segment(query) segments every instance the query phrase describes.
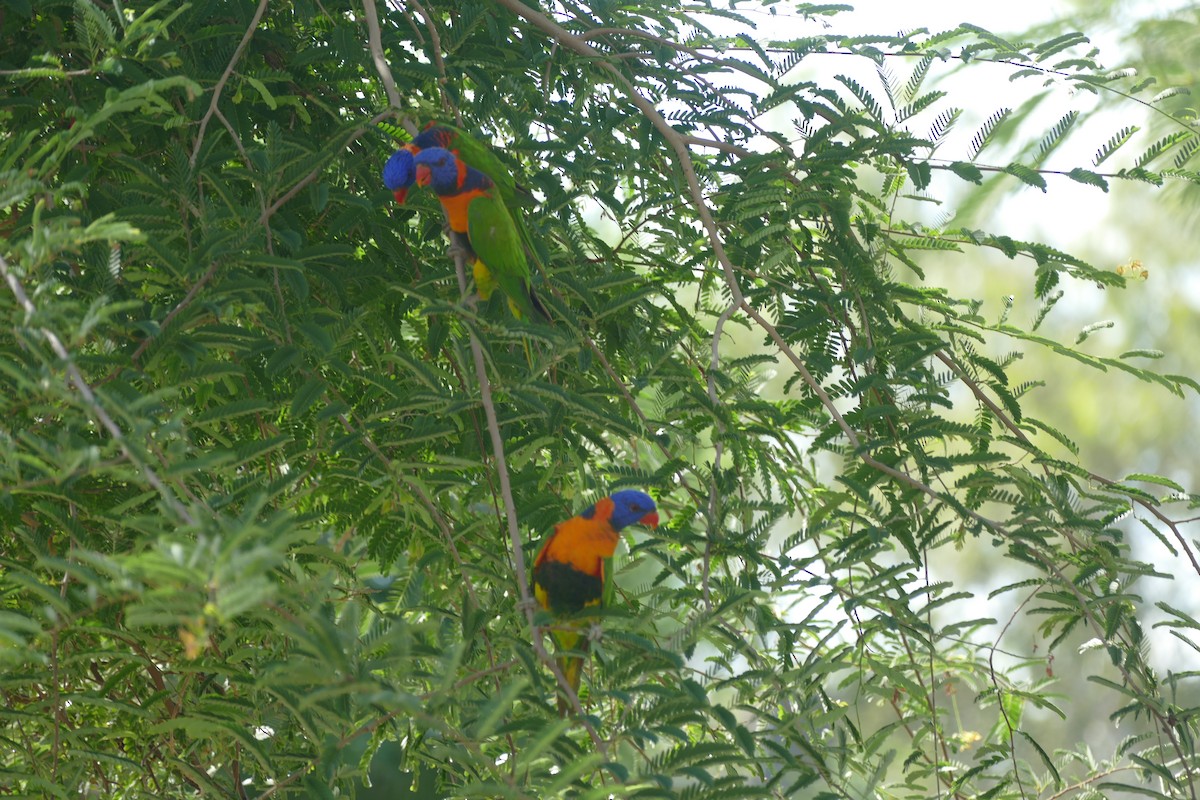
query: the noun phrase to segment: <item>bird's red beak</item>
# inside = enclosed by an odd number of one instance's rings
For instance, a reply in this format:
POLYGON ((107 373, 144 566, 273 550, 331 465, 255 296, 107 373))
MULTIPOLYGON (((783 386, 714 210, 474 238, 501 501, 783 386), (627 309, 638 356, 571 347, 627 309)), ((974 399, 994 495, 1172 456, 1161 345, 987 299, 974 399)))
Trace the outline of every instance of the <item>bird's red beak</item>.
POLYGON ((422 164, 416 165, 415 178, 417 185, 423 187, 428 185, 431 179, 431 172, 428 166, 422 164))
POLYGON ((403 188, 397 189, 394 193, 395 198, 398 203, 402 205, 405 203, 408 190, 407 187, 403 188))
POLYGON ((655 512, 651 512, 640 519, 640 523, 652 528, 656 528, 659 523, 659 515, 655 512))

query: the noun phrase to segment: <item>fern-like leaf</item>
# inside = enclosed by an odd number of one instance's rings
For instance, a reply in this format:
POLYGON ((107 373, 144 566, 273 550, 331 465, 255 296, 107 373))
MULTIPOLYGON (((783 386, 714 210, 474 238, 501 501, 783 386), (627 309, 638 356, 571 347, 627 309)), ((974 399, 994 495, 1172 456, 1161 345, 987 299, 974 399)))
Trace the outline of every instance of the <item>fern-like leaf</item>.
POLYGON ((931 127, 927 137, 933 143, 935 147, 939 145, 944 137, 952 130, 955 124, 960 117, 962 112, 961 108, 952 108, 941 112, 935 119, 931 127))
POLYGON ((1042 163, 1054 149, 1060 145, 1068 131, 1072 128, 1079 116, 1079 112, 1072 110, 1065 115, 1053 126, 1040 143, 1035 163, 1042 163))
POLYGON ((1089 42, 1088 37, 1079 32, 1070 32, 1054 38, 1033 48, 1039 62, 1043 61, 1071 47, 1089 42))
POLYGON ((1109 187, 1106 179, 1102 176, 1094 172, 1080 168, 1075 168, 1067 173, 1067 177, 1077 182, 1095 186, 1100 188, 1107 192, 1109 187))
POLYGON ((1137 126, 1126 126, 1113 135, 1102 147, 1098 149, 1093 159, 1093 165, 1098 166, 1110 157, 1126 143, 1139 129, 1137 126))
POLYGON ((1005 172, 1016 177, 1023 182, 1029 185, 1040 189, 1045 193, 1047 190, 1047 185, 1045 180, 1041 174, 1026 165, 1014 162, 1005 167, 1005 172))
POLYGON ((912 72, 904 88, 905 90, 904 95, 906 101, 911 102, 917 95, 922 85, 928 74, 930 67, 935 57, 931 54, 927 54, 920 59, 914 67, 912 72))
POLYGON ((975 161, 983 150, 988 146, 992 139, 998 126, 1012 113, 1010 108, 1003 108, 991 114, 972 138, 968 160, 975 161))
POLYGON ((839 74, 835 79, 844 85, 860 102, 869 115, 878 122, 883 122, 883 109, 881 105, 869 91, 854 79, 839 74))
POLYGON ((1186 142, 1196 142, 1197 136, 1193 131, 1176 131, 1159 140, 1138 157, 1135 163, 1139 168, 1144 166, 1181 143, 1186 142))

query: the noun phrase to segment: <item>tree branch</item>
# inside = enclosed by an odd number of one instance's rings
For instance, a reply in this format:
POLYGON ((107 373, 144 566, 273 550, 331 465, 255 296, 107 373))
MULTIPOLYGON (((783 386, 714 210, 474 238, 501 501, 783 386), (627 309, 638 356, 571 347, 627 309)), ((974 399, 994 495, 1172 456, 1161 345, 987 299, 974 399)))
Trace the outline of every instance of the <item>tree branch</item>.
MULTIPOLYGON (((876 459, 861 449, 861 440, 854 428, 848 424, 826 391, 813 376, 797 353, 791 348, 777 330, 745 297, 739 285, 735 269, 725 250, 720 232, 702 190, 684 135, 675 130, 649 100, 642 96, 630 79, 612 64, 604 60, 607 56, 538 11, 528 7, 518 0, 497 0, 498 4, 514 12, 571 50, 595 60, 596 65, 609 72, 634 104, 660 133, 675 153, 695 208, 723 274, 725 282, 735 303, 766 332, 779 350, 794 366, 806 386, 816 395, 847 439, 859 459, 872 468, 937 500, 945 502, 944 495, 918 479, 876 459)), ((956 509, 996 533, 1004 533, 1003 526, 969 509, 956 505, 956 509)))
POLYGON ((377 72, 383 85, 390 104, 393 108, 398 110, 402 107, 400 95, 383 51, 378 13, 374 0, 363 0, 364 17, 368 31, 368 46, 377 72))
MULTIPOLYGON (((79 370, 62 342, 52 330, 44 326, 35 329, 47 342, 57 357, 63 361, 70 382, 82 398, 95 420, 107 431, 126 457, 142 474, 176 516, 190 526, 196 526, 196 520, 148 464, 132 450, 120 428, 100 403, 92 389, 79 370)), ((17 277, 13 274, 6 260, 0 255, 0 271, 17 301, 31 321, 37 311, 17 277)))
MULTIPOLYGON (((579 698, 554 659, 545 648, 542 638, 542 629, 535 621, 535 600, 531 597, 519 527, 505 455, 503 439, 500 430, 481 344, 475 332, 471 329, 469 340, 492 449, 513 557, 514 576, 520 596, 520 604, 532 632, 532 645, 538 657, 553 673, 560 688, 578 719, 587 731, 598 751, 607 759, 607 744, 592 725, 585 718, 579 698)), ((462 249, 454 248, 454 258, 461 293, 466 294, 466 265, 462 249)))
POLYGON ((268 0, 260 0, 251 22, 234 52, 226 68, 215 85, 209 107, 200 122, 193 150, 189 160, 191 166, 195 166, 200 148, 208 125, 217 108, 220 96, 236 65, 253 35, 265 12, 268 4, 268 0))

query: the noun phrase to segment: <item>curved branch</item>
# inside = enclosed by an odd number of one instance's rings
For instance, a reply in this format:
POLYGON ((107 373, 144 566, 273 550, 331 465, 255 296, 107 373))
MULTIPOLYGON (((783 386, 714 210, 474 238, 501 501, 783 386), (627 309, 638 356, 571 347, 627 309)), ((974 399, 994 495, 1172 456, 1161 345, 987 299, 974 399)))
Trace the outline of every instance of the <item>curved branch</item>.
MULTIPOLYGON (((675 153, 695 209, 708 238, 734 302, 763 330, 795 368, 806 386, 815 394, 844 435, 860 460, 868 466, 938 501, 947 502, 944 495, 920 480, 876 459, 861 449, 861 440, 857 432, 845 419, 829 395, 807 368, 803 361, 777 330, 745 297, 738 282, 735 268, 727 254, 715 219, 704 195, 684 135, 674 129, 650 101, 641 94, 629 78, 605 59, 606 55, 538 11, 525 6, 520 0, 497 0, 498 4, 512 11, 571 50, 593 59, 598 66, 610 73, 632 102, 647 118, 675 153)), ((1005 533, 1002 525, 958 504, 953 507, 995 533, 1005 533)))

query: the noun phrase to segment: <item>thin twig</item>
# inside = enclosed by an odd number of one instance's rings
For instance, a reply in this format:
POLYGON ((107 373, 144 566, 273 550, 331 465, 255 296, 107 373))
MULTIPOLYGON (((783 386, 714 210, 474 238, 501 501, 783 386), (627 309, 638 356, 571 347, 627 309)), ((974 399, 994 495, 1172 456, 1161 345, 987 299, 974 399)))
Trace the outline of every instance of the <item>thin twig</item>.
POLYGON ((725 425, 716 414, 716 409, 722 404, 716 386, 716 378, 720 365, 720 341, 724 326, 738 309, 739 305, 735 302, 729 305, 716 321, 711 341, 711 358, 706 377, 708 396, 714 410, 714 454, 711 475, 711 489, 708 500, 708 518, 701 586, 706 609, 712 611, 710 584, 712 544, 714 536, 718 530, 719 477, 724 450, 725 425))
POLYGON ((451 102, 445 89, 448 81, 444 59, 442 54, 441 37, 432 17, 419 0, 410 0, 411 5, 415 8, 424 21, 429 33, 431 55, 439 76, 438 83, 443 108, 454 113, 456 124, 463 125, 461 115, 458 110, 451 102))
POLYGON ((695 146, 716 149, 742 157, 752 157, 758 154, 745 148, 724 142, 691 135, 681 135, 683 140, 687 143, 695 146))
MULTIPOLYGON (((1039 450, 1022 429, 983 391, 981 387, 961 366, 956 360, 942 350, 938 350, 933 354, 954 372, 972 392, 979 402, 985 405, 996 419, 1000 421, 1017 439, 1033 450, 1039 450)), ((1172 531, 1179 545, 1187 556, 1195 572, 1200 576, 1200 563, 1184 535, 1179 530, 1177 524, 1153 504, 1138 498, 1131 498, 1133 502, 1147 510, 1172 531)), ((1089 470, 1088 474, 1091 479, 1109 488, 1119 486, 1118 482, 1095 473, 1089 470)))
POLYGON ((204 274, 188 291, 183 298, 167 315, 160 324, 156 335, 146 337, 131 356, 131 361, 136 363, 153 342, 166 330, 178 315, 192 303, 199 292, 215 275, 219 266, 219 262, 214 260, 204 274))
MULTIPOLYGON (((262 224, 313 180, 317 178, 326 167, 324 163, 314 169, 300 180, 263 211, 258 222, 262 224)), ((352 131, 342 146, 345 147, 357 140, 363 133, 372 128, 379 122, 386 118, 395 116, 395 112, 388 110, 380 113, 371 118, 367 123, 356 128, 352 131)), ((415 126, 406 118, 400 118, 406 129, 412 126, 410 133, 415 132, 415 126)))
POLYGON ((1040 588, 1031 591, 1012 613, 989 649, 988 662, 988 668, 992 684, 997 696, 997 705, 1003 718, 1008 731, 1009 752, 1018 789, 1022 797, 1026 795, 1021 781, 1019 764, 1017 758, 1015 734, 1017 727, 1010 717, 1004 702, 1003 694, 995 668, 995 655, 1001 641, 1024 607, 1040 594, 1040 588))
POLYGON ((1089 786, 1094 783, 1105 780, 1111 776, 1119 772, 1137 770, 1143 768, 1137 765, 1131 765, 1112 768, 1086 778, 1080 781, 1065 787, 1061 790, 1052 795, 1049 795, 1045 800, 1058 800, 1066 795, 1089 786))
POLYGON ((192 154, 189 160, 190 164, 194 167, 196 163, 202 142, 209 122, 216 111, 221 93, 225 85, 231 76, 235 66, 253 35, 265 12, 268 4, 268 0, 261 0, 251 22, 234 52, 226 68, 215 85, 209 107, 205 114, 201 119, 192 154))
MULTIPOLYGON (((105 428, 127 458, 144 475, 146 480, 159 494, 168 507, 182 520, 190 526, 196 526, 196 521, 189 511, 175 496, 153 469, 129 446, 121 429, 100 403, 93 391, 71 358, 70 354, 56 334, 46 326, 36 329, 47 342, 58 358, 63 362, 71 383, 83 399, 96 421, 105 428)), ((16 275, 12 273, 6 260, 0 255, 0 270, 15 297, 30 320, 36 315, 37 309, 28 297, 16 275)))

